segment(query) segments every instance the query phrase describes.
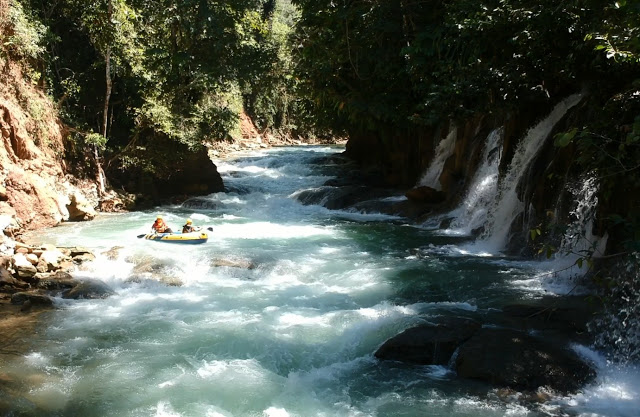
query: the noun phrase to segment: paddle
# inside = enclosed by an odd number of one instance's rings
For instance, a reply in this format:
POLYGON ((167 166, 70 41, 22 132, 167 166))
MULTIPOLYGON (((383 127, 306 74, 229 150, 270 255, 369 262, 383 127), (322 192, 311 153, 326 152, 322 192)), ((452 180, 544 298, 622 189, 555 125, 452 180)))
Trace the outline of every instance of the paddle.
POLYGON ((212 231, 213 231, 213 228, 211 227, 207 227, 207 230, 212 231))
POLYGON ((142 238, 146 236, 146 234, 140 234, 142 235, 138 235, 137 238, 142 238))

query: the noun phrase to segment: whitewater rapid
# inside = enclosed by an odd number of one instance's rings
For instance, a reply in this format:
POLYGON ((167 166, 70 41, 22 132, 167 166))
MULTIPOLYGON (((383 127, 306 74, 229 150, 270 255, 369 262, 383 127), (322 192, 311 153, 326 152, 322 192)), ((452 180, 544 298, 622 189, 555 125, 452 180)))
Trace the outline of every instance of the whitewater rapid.
POLYGON ((502 304, 565 292, 573 284, 561 280, 546 288, 547 277, 539 264, 511 259, 489 250, 472 252, 465 249, 469 238, 445 237, 392 216, 345 211, 331 211, 317 205, 303 205, 295 199, 296 192, 321 186, 336 173, 326 159, 343 150, 339 147, 300 147, 267 150, 216 163, 229 191, 204 197, 206 204, 165 206, 144 212, 103 215, 95 221, 62 226, 39 233, 38 238, 60 245, 85 245, 97 254, 96 261, 73 275, 102 280, 114 289, 115 295, 103 300, 56 300, 58 307, 27 355, 3 367, 2 371, 21 381, 24 390, 15 402, 16 415, 41 416, 302 416, 564 416, 633 416, 640 405, 638 398, 640 384, 633 367, 613 368, 599 353, 582 346, 574 347, 599 367, 598 380, 577 395, 537 404, 500 399, 492 388, 477 382, 462 380, 447 366, 415 366, 375 360, 373 353, 387 339, 408 328, 438 316, 490 317, 502 304), (186 247, 139 239, 135 236, 146 233, 158 213, 174 228, 190 218, 197 224, 211 229, 208 243, 186 247))

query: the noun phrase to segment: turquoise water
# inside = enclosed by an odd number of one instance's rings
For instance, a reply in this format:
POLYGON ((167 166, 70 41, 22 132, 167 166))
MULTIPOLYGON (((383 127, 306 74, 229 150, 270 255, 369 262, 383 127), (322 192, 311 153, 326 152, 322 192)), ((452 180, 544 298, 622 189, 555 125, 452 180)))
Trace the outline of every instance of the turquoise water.
POLYGON ((460 379, 450 368, 442 366, 413 366, 376 360, 372 354, 385 340, 410 327, 440 315, 457 315, 488 321, 503 304, 566 291, 573 284, 544 275, 552 267, 487 253, 464 237, 443 236, 392 216, 326 210, 319 206, 303 206, 291 196, 297 191, 318 187, 336 173, 320 159, 343 149, 331 147, 299 147, 268 150, 217 164, 228 188, 239 191, 206 196, 207 208, 194 209, 189 205, 158 207, 155 211, 105 215, 92 222, 61 226, 38 234, 44 242, 89 247, 99 259, 73 275, 101 279, 117 292, 105 300, 60 301, 51 326, 43 330, 33 351, 3 371, 22 379, 25 393, 15 401, 15 415, 52 416, 465 416, 632 416, 638 410, 638 376, 635 369, 610 369, 597 352, 579 346, 582 353, 600 363, 600 379, 578 395, 537 404, 501 399, 490 385, 460 379), (190 216, 195 224, 211 228, 207 244, 183 246, 135 238, 147 232, 159 212, 175 230, 190 216), (105 252, 115 248, 118 257, 109 260, 105 252))

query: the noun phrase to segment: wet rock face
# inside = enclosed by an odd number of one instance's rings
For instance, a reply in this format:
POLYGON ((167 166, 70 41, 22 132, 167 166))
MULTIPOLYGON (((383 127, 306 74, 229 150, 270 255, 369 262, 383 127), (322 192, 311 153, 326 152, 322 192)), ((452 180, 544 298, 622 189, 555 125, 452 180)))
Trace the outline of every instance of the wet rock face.
POLYGON ((461 343, 468 339, 480 328, 480 324, 473 320, 457 317, 443 317, 436 323, 431 323, 411 328, 388 340, 375 352, 375 357, 382 360, 393 360, 424 365, 443 365, 448 364, 454 352, 461 343))
POLYGON ((436 190, 430 187, 425 186, 421 186, 408 190, 405 195, 409 200, 423 203, 434 204, 438 204, 444 202, 446 199, 446 195, 444 192, 436 190))
POLYGON ((458 375, 464 378, 478 379, 499 386, 523 390, 535 390, 539 387, 545 386, 563 393, 574 392, 595 376, 594 370, 580 359, 573 352, 541 339, 534 338, 524 333, 507 329, 483 328, 460 347, 455 365, 458 375))
POLYGON ((12 304, 17 304, 22 305, 26 303, 30 306, 34 305, 46 307, 53 307, 53 301, 52 297, 42 293, 26 292, 19 292, 12 295, 11 300, 12 304))
POLYGON ((194 197, 188 199, 182 203, 182 207, 187 208, 193 209, 210 210, 214 210, 218 208, 218 203, 212 200, 206 198, 200 197, 194 197))
POLYGON ((70 290, 63 295, 63 298, 68 299, 102 299, 114 294, 114 291, 104 282, 97 280, 83 280, 76 285, 70 290))
POLYGON ((145 207, 169 201, 182 201, 189 196, 200 196, 220 192, 225 190, 223 182, 216 166, 210 158, 206 148, 196 152, 188 153, 185 157, 174 161, 165 161, 171 165, 164 170, 165 174, 159 173, 154 174, 145 172, 139 167, 133 166, 123 170, 113 167, 109 173, 109 179, 115 187, 121 187, 128 192, 139 196, 135 203, 135 207, 145 207), (169 171, 171 175, 166 174, 169 171))
POLYGON ((96 217, 97 214, 92 205, 82 194, 76 192, 70 196, 70 203, 66 206, 69 213, 69 221, 80 221, 91 220, 96 217))

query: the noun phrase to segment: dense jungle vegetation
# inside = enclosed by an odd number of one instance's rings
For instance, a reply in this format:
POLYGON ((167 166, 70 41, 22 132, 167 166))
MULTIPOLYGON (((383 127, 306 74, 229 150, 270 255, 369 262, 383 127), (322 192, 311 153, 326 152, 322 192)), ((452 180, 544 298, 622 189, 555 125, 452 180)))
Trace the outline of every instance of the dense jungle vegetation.
POLYGON ((227 140, 238 136, 238 114, 245 108, 261 129, 289 135, 352 134, 366 132, 377 134, 432 125, 447 119, 462 120, 475 114, 502 114, 555 101, 572 92, 588 91, 593 109, 571 130, 555 138, 558 147, 576 147, 583 172, 598 172, 604 197, 618 200, 619 215, 614 220, 638 235, 638 199, 627 196, 640 185, 640 0, 601 1, 463 0, 230 0, 222 2, 210 0, 12 0, 2 36, 8 54, 23 61, 29 75, 57 104, 72 133, 67 157, 81 161, 87 154, 105 166, 112 177, 133 167, 162 176, 170 175, 176 161, 201 147, 204 142, 227 140))
POLYGON ((72 132, 67 157, 79 163, 89 157, 85 172, 96 170, 95 161, 100 161, 112 178, 135 167, 160 177, 170 175, 176 163, 202 147, 202 143, 227 140, 240 137, 238 118, 243 108, 251 115, 260 128, 288 134, 301 129, 295 123, 304 119, 300 114, 288 40, 298 15, 297 10, 287 1, 170 1, 106 0, 88 2, 80 0, 13 0, 3 39, 12 58, 22 60, 32 81, 40 86, 58 104, 63 120, 72 132))

